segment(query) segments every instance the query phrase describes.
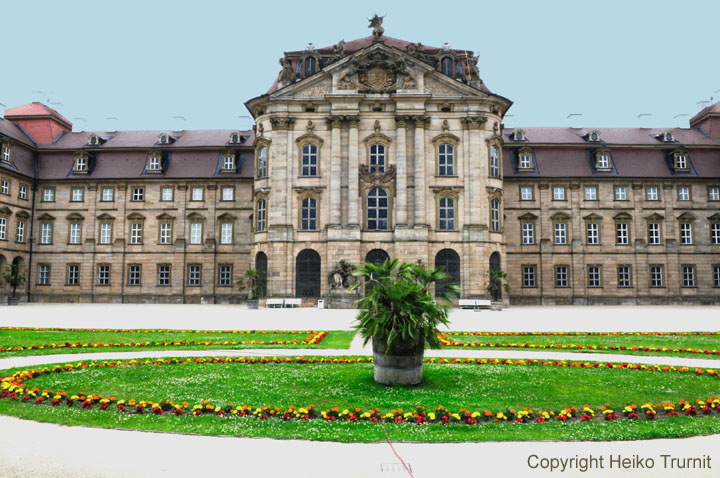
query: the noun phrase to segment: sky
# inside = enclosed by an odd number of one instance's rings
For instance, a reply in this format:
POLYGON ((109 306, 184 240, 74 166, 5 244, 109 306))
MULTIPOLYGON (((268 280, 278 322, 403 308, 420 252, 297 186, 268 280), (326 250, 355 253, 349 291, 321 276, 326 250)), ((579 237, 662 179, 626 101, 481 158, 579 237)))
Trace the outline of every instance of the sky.
POLYGON ((449 41, 451 47, 479 52, 479 72, 490 90, 515 102, 505 118, 505 126, 642 127, 687 127, 689 118, 703 107, 698 102, 720 99, 720 67, 717 31, 720 8, 719 1, 612 0, 576 1, 374 1, 353 2, 325 1, 135 1, 3 1, 3 47, 0 102, 6 109, 35 101, 48 103, 74 123, 74 131, 115 130, 250 129, 252 122, 244 102, 267 91, 280 70, 278 62, 284 51, 302 50, 311 41, 317 48, 370 35, 367 19, 375 13, 385 16, 383 25, 388 36, 438 47, 449 41))

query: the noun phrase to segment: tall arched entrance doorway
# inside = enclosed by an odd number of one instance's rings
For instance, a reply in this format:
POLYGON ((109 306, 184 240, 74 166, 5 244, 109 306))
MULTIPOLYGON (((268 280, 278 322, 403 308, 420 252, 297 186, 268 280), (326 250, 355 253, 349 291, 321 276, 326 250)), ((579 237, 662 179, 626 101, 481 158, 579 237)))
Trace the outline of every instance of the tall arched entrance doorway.
POLYGON ((443 267, 444 271, 449 277, 448 280, 437 282, 435 288, 436 296, 447 291, 446 286, 450 284, 454 284, 460 286, 461 282, 460 267, 460 258, 456 251, 449 249, 440 250, 435 257, 435 268, 443 267))
POLYGON ((321 293, 321 260, 320 256, 315 250, 309 249, 305 249, 299 253, 296 259, 296 297, 320 297, 321 293))

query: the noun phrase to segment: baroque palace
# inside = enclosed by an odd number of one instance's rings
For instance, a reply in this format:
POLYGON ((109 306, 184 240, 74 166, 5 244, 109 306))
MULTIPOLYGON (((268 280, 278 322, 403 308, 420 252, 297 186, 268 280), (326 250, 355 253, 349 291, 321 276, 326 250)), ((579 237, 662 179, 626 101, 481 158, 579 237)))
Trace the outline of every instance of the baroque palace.
MULTIPOLYGON (((8 109, 0 123, 0 269, 17 262, 28 277, 20 291, 24 300, 95 302, 235 302, 241 298, 235 281, 252 267, 266 275, 266 297, 302 297, 308 304, 328 293, 337 262, 379 262, 391 256, 445 268, 467 298, 483 298, 489 270, 507 272, 510 304, 720 303, 720 102, 705 108, 691 119, 689 128, 503 128, 502 120, 512 101, 491 92, 479 76, 476 57, 470 51, 428 46, 387 37, 377 16, 372 36, 328 47, 289 52, 280 59, 281 71, 268 92, 245 103, 257 123, 253 130, 72 132, 72 122, 40 102, 8 109)), ((9 296, 12 287, 0 281, 0 296, 9 296)))

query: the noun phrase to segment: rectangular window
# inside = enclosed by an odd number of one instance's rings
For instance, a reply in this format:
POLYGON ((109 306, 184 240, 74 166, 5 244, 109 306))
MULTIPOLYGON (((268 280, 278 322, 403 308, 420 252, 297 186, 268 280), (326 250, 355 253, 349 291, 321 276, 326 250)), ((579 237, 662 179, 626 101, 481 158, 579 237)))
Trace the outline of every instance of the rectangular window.
POLYGON ((17 224, 17 229, 16 242, 21 243, 25 242, 24 241, 25 222, 23 221, 18 221, 17 224))
POLYGON ((455 220, 455 210, 454 205, 455 203, 454 198, 442 197, 439 201, 439 230, 454 230, 455 220))
POLYGON ((720 201, 720 187, 714 186, 710 187, 708 187, 708 200, 711 201, 720 201))
POLYGON ((171 266, 166 264, 159 264, 158 267, 158 286, 169 286, 170 282, 171 266))
POLYGON ((710 224, 711 230, 711 243, 716 245, 720 243, 720 223, 718 222, 714 222, 710 224))
POLYGON ((75 169, 75 171, 86 171, 87 161, 86 163, 86 158, 81 156, 76 158, 75 169))
POLYGON ((192 223, 191 226, 190 244, 201 244, 202 240, 202 223, 192 223))
POLYGON ((689 201, 690 199, 690 192, 689 187, 678 187, 678 200, 681 201, 689 201))
POLYGON ((67 265, 67 285, 79 285, 79 265, 67 265))
POLYGON ((192 264, 188 266, 188 286, 201 286, 201 266, 196 264, 192 264))
POLYGON ((618 287, 631 287, 631 270, 630 266, 618 266, 618 287))
POLYGON ((534 244, 534 223, 522 223, 522 244, 534 244))
POLYGON ((527 288, 531 288, 536 287, 536 265, 529 265, 527 266, 523 266, 523 287, 527 288))
POLYGON ((38 280, 37 285, 50 285, 50 266, 46 264, 38 264, 38 280))
POLYGON ((98 269, 97 284, 99 286, 108 286, 110 283, 110 265, 98 265, 98 269))
POLYGON ((233 240, 233 223, 221 223, 221 244, 232 244, 233 240))
POLYGON ((83 200, 83 189, 81 188, 72 188, 71 193, 71 201, 74 202, 82 202, 83 200))
POLYGON ((587 244, 595 244, 593 245, 599 244, 599 223, 587 223, 587 244))
POLYGON ((148 165, 147 169, 150 171, 158 171, 162 168, 160 168, 161 160, 160 162, 160 157, 156 156, 151 156, 149 159, 148 165))
POLYGON ((686 245, 692 244, 692 224, 688 223, 680 223, 680 243, 686 245))
MULTIPOLYGON (((7 219, 4 217, 0 217, 0 240, 6 240, 7 228, 7 219)), ((0 272, 4 273, 6 271, 0 271, 0 272)))
POLYGON ((145 189, 142 187, 135 187, 137 188, 133 188, 132 197, 132 201, 135 202, 140 202, 144 201, 144 195, 145 189))
POLYGON ((648 223, 648 244, 656 245, 661 243, 660 234, 660 223, 648 223))
POLYGON ((555 223, 554 227, 555 235, 555 244, 567 244, 567 227, 566 223, 555 223))
POLYGON ((597 159, 597 169, 610 169, 609 156, 608 154, 598 154, 597 159))
POLYGON ((524 153, 520 155, 519 164, 519 169, 531 169, 532 167, 532 158, 530 154, 528 153, 524 153))
POLYGON ((499 150, 497 146, 490 146, 490 176, 498 178, 500 177, 500 165, 499 150))
POLYGON ((129 265, 128 270, 128 279, 127 286, 141 286, 141 265, 136 264, 134 265, 129 265))
POLYGON ((45 188, 43 191, 43 202, 54 202, 54 192, 55 192, 54 188, 45 188))
POLYGON ((69 243, 72 244, 80 244, 81 240, 81 227, 80 223, 75 222, 70 224, 70 228, 69 243))
POLYGON ((100 223, 100 244, 110 244, 111 242, 112 231, 112 227, 111 223, 100 223))
POLYGON ((663 266, 651 266, 650 271, 651 287, 663 287, 663 266))
POLYGON ((226 170, 234 170, 235 168, 235 160, 234 156, 230 155, 226 156, 224 156, 223 161, 223 169, 226 170))
POLYGON ((629 244, 628 224, 623 222, 616 223, 617 239, 616 243, 620 245, 625 245, 629 244))
POLYGON ((454 176, 454 146, 450 144, 444 143, 439 145, 438 150, 438 175, 443 176, 454 176))
POLYGON ((567 266, 556 266, 555 271, 555 287, 559 288, 563 288, 568 287, 568 270, 567 266))
POLYGON ((713 268, 713 287, 720 287, 720 265, 714 265, 713 268))
POLYGON ((676 156, 676 169, 687 169, 687 156, 682 154, 680 154, 676 156))
POLYGON ((20 185, 19 190, 19 199, 27 200, 27 186, 25 185, 20 185))
POLYGON ((615 200, 618 201, 623 201, 627 200, 627 188, 623 186, 621 188, 620 186, 615 188, 615 200))
POLYGON ((682 265, 683 277, 683 287, 695 287, 695 266, 691 265, 682 265))
POLYGON ((533 200, 533 188, 531 187, 521 187, 521 200, 533 200))
POLYGON ((222 190, 222 201, 234 201, 234 188, 232 187, 223 187, 222 190))
POLYGON ((601 287, 601 268, 598 266, 588 266, 588 287, 601 287))
POLYGON ((193 187, 191 193, 191 200, 194 201, 202 201, 203 199, 203 188, 201 187, 193 187))
POLYGON ((142 244, 142 223, 136 222, 130 224, 130 244, 142 244))
POLYGON ((265 212, 266 214, 266 203, 264 199, 260 199, 257 202, 256 210, 257 208, 257 215, 256 228, 257 232, 261 232, 265 231, 266 221, 265 212))
POLYGON ((162 188, 161 189, 161 201, 173 201, 173 191, 174 191, 172 187, 164 187, 162 188))
POLYGON ((654 186, 651 186, 646 188, 646 200, 649 201, 659 201, 658 188, 654 186))
POLYGON ((219 265, 218 274, 218 286, 225 287, 232 287, 232 273, 233 265, 219 265))
POLYGON ((9 146, 3 146, 2 149, 2 161, 9 163, 11 162, 11 150, 9 146))
POLYGON ((301 175, 305 177, 312 177, 317 176, 318 152, 318 146, 314 144, 306 144, 302 146, 302 156, 301 175))
POLYGON ((0 183, 0 193, 2 194, 9 195, 10 193, 10 184, 9 180, 3 179, 0 183))
POLYGON ((553 190, 553 200, 564 201, 565 199, 565 188, 563 187, 554 187, 553 190))
POLYGON ((597 200, 597 188, 594 186, 587 186, 589 187, 585 187, 585 200, 597 200))
POLYGON ((52 244, 53 227, 52 223, 41 223, 41 244, 52 244))
POLYGON ((102 190, 102 194, 101 201, 106 202, 112 202, 114 199, 114 189, 112 188, 103 188, 102 190))
POLYGON ((171 223, 163 222, 165 223, 160 223, 159 240, 159 244, 171 244, 171 223))

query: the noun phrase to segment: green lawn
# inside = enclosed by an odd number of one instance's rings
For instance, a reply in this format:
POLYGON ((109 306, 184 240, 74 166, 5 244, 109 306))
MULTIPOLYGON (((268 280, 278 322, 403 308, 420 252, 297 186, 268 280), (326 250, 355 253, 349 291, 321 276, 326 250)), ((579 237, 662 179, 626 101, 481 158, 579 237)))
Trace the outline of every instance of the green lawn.
MULTIPOLYGON (((115 331, 111 329, 83 330, 64 329, 56 330, 17 330, 2 328, 0 332, 0 345, 5 347, 38 345, 69 342, 74 343, 116 343, 178 341, 193 341, 197 342, 214 341, 259 341, 296 340, 301 342, 310 334, 308 330, 300 333, 234 333, 230 331, 215 331, 208 333, 204 331, 155 331, 151 330, 133 331, 115 331)), ((128 351, 202 349, 279 348, 348 348, 354 335, 353 331, 329 331, 327 336, 317 345, 302 344, 249 344, 227 345, 165 345, 132 347, 132 346, 57 348, 29 349, 18 351, 0 351, 0 357, 14 356, 119 351, 128 351)))
POLYGON ((720 350, 720 335, 713 333, 706 334, 693 332, 688 335, 618 335, 608 334, 586 335, 565 335, 529 333, 514 335, 468 335, 464 332, 451 331, 445 334, 454 341, 465 343, 498 344, 498 346, 490 345, 484 345, 477 347, 455 346, 446 348, 470 349, 543 350, 558 352, 575 352, 647 355, 676 356, 715 359, 720 359, 720 354, 699 354, 683 352, 673 352, 675 349, 720 350), (559 344, 573 347, 571 348, 525 348, 524 344, 532 345, 559 344), (602 346, 607 348, 615 346, 616 350, 603 350, 579 348, 575 348, 576 345, 585 346, 602 346), (667 348, 667 351, 654 351, 632 350, 632 347, 667 348), (506 346, 513 343, 517 346, 506 346))
MULTIPOLYGON (((596 409, 608 402, 619 411, 628 402, 635 403, 692 400, 718 394, 719 378, 686 373, 516 365, 425 364, 425 381, 418 387, 383 387, 372 382, 372 364, 246 364, 232 363, 192 364, 91 368, 40 376, 27 382, 27 386, 45 389, 113 395, 119 399, 188 401, 191 405, 207 399, 220 406, 231 403, 256 406, 271 405, 280 407, 316 405, 320 410, 335 407, 368 409, 378 407, 384 412, 398 408, 409 410, 420 404, 430 410, 440 405, 455 411, 462 407, 478 411, 525 407, 558 409, 587 404, 596 409)), ((76 408, 42 406, 0 399, 0 413, 60 423, 220 435, 255 436, 350 441, 378 441, 384 438, 381 426, 369 423, 282 422, 276 419, 197 417, 151 417, 120 414, 114 411, 82 410, 76 408)), ((661 419, 651 423, 644 420, 612 422, 529 424, 517 425, 486 423, 479 425, 385 425, 395 440, 422 441, 507 440, 567 439, 576 440, 606 440, 685 436, 719 431, 719 414, 710 417, 661 419)))

